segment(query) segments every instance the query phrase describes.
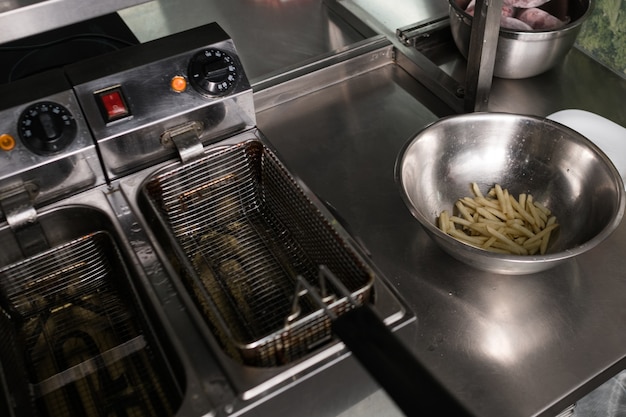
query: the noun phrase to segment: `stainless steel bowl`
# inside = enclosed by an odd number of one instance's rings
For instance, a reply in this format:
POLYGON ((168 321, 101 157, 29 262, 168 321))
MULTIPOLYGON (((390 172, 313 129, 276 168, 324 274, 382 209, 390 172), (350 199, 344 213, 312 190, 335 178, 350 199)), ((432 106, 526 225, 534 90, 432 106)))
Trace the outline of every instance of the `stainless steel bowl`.
POLYGON ((436 243, 452 256, 476 268, 503 274, 527 274, 547 269, 589 250, 604 241, 619 224, 624 214, 625 200, 623 180, 609 158, 593 143, 572 129, 553 121, 536 117, 501 113, 473 113, 444 118, 428 126, 408 141, 398 156, 395 169, 402 196, 410 211, 436 243), (529 193, 553 212, 560 224, 545 255, 531 256, 496 254, 461 243, 438 229, 435 219, 445 208, 451 212, 458 197, 471 196, 470 185, 475 181, 484 192, 497 183, 514 195, 529 193))
MULTIPOLYGON (((588 17, 592 10, 592 0, 552 0, 541 7, 560 19, 571 18, 570 23, 556 30, 520 31, 500 28, 495 60, 494 75, 501 78, 518 79, 531 77, 542 73, 554 67, 562 61, 574 44, 583 23, 588 17)), ((472 17, 464 11, 470 0, 448 0, 450 5, 449 11, 452 36, 459 50, 466 59, 468 56, 472 17)))

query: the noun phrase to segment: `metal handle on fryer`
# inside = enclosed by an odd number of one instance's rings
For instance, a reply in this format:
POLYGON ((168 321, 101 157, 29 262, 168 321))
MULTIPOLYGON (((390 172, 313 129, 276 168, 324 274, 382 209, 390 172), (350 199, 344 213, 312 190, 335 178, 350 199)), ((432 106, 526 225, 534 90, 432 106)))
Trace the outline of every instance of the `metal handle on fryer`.
POLYGON ((391 331, 368 305, 358 305, 348 290, 325 266, 320 265, 320 281, 327 279, 355 307, 338 316, 328 308, 325 301, 303 277, 299 276, 294 309, 297 303, 297 298, 307 293, 313 297, 331 319, 331 329, 353 353, 357 359, 407 416, 418 417, 448 415, 456 417, 469 417, 473 416, 447 391, 441 385, 415 357, 411 352, 391 331))
POLYGON ((353 309, 337 317, 332 323, 332 329, 342 340, 360 362, 407 416, 472 416, 450 393, 448 393, 439 383, 416 359, 408 349, 388 328, 370 307, 365 305, 353 309))

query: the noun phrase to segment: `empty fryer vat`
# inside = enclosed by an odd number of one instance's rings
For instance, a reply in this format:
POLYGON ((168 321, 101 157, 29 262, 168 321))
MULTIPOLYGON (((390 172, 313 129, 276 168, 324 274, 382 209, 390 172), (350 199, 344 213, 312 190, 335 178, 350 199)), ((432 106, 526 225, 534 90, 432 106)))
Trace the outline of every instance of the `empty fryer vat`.
MULTIPOLYGON (((66 208, 41 217, 43 229, 47 231, 52 248, 20 260, 18 250, 9 247, 1 257, 0 274, 0 327, 3 335, 0 346, 1 383, 4 395, 0 405, 3 416, 174 416, 180 405, 182 394, 146 317, 146 310, 141 308, 138 295, 130 281, 131 274, 111 234, 106 230, 85 231, 85 225, 96 226, 105 215, 97 211, 84 208, 66 208), (60 243, 70 231, 81 233, 66 241, 60 243)), ((0 231, 4 241, 11 241, 11 231, 7 228, 0 231)))

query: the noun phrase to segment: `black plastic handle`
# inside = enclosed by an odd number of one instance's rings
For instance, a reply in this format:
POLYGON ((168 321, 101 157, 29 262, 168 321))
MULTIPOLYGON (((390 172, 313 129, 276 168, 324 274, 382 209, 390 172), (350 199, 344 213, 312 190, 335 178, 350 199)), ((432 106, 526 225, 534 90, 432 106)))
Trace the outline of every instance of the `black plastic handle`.
POLYGON ((395 336, 370 307, 360 306, 340 315, 332 323, 333 329, 360 362, 407 416, 415 417, 426 416, 473 416, 449 393, 441 385, 417 360, 405 345, 395 336))

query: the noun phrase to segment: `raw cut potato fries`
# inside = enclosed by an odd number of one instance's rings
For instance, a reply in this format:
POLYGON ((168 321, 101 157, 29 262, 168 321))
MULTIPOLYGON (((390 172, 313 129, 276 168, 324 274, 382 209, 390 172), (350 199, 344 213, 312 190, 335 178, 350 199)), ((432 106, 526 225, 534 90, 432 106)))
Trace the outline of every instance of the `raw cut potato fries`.
POLYGON ((438 226, 443 232, 465 243, 491 252, 521 255, 545 254, 552 231, 558 227, 556 217, 551 214, 550 210, 534 200, 531 194, 520 194, 517 199, 509 194, 508 190, 497 184, 484 196, 476 183, 472 183, 471 187, 474 197, 464 197, 457 200, 453 216, 446 210, 442 211, 437 220, 438 226))

